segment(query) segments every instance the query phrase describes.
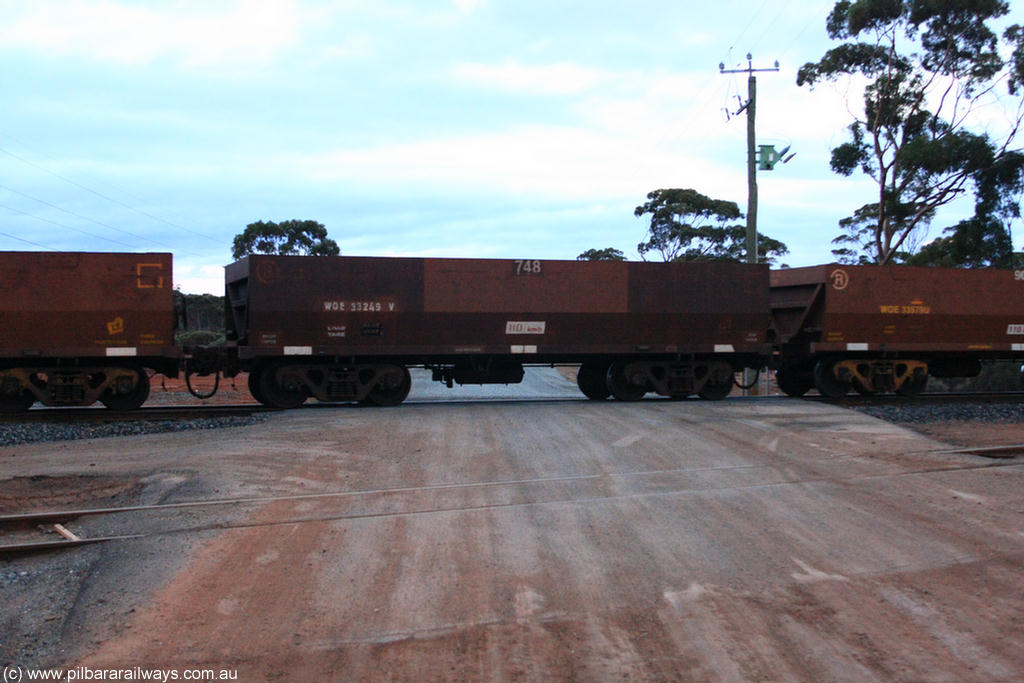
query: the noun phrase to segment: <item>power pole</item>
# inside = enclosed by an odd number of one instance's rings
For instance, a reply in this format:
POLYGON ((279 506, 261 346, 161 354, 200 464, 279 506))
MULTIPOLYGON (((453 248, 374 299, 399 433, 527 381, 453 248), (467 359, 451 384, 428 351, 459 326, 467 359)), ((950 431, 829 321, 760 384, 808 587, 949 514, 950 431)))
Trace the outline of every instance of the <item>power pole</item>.
POLYGON ((779 72, 779 64, 777 60, 772 68, 759 68, 755 69, 752 65, 752 55, 747 53, 748 67, 744 69, 725 70, 724 62, 720 64, 720 73, 727 74, 748 72, 748 99, 735 114, 747 112, 748 194, 746 243, 747 263, 758 263, 757 220, 758 193, 756 175, 758 164, 756 149, 755 125, 756 111, 756 79, 755 72, 779 72))
MULTIPOLYGON (((726 70, 724 63, 720 63, 720 73, 748 73, 748 99, 735 114, 746 111, 747 121, 747 160, 748 182, 748 202, 746 220, 746 245, 747 263, 754 264, 758 263, 757 219, 758 193, 756 174, 757 169, 755 125, 756 113, 756 81, 755 72, 779 71, 779 62, 775 62, 774 67, 755 69, 752 65, 752 54, 747 54, 748 65, 746 69, 726 70)), ((745 369, 743 373, 743 386, 750 386, 749 395, 759 395, 760 391, 756 381, 756 376, 751 380, 751 370, 745 369)), ((744 394, 749 392, 745 389, 744 394)))

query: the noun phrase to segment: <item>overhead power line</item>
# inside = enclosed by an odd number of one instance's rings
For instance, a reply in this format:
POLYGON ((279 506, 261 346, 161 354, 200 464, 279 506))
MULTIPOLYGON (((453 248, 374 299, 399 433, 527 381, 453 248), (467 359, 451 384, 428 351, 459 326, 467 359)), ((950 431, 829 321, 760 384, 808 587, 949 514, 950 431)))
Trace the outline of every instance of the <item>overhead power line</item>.
POLYGON ((1 152, 23 163, 114 204, 150 219, 220 244, 222 241, 204 233, 187 228, 164 219, 132 206, 55 172, 16 154, 0 146, 1 152))
MULTIPOLYGON (((174 249, 171 245, 125 230, 110 225, 101 221, 96 220, 61 207, 46 201, 0 184, 0 190, 5 190, 22 197, 39 203, 61 212, 92 223, 116 232, 127 235, 146 242, 169 249, 174 249)), ((194 256, 200 256, 193 252, 178 252, 194 256)))
POLYGON ((6 237, 14 240, 47 250, 52 251, 59 251, 56 249, 28 240, 3 232, 0 232, 0 236, 6 237))
POLYGON ((70 230, 98 239, 132 249, 136 248, 132 245, 76 228, 29 213, 4 204, 0 204, 0 208, 6 209, 20 215, 24 216, 59 227, 63 229, 70 230))

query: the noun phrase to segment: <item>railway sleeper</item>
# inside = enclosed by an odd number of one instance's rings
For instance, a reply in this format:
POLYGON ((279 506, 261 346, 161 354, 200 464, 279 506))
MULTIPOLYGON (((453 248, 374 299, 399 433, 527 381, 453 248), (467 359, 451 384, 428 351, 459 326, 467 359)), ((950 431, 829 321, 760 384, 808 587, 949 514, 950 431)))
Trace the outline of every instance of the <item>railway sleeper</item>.
POLYGON ((28 409, 36 401, 50 407, 73 406, 88 406, 99 401, 112 410, 130 410, 140 407, 148 397, 150 388, 148 376, 142 368, 115 366, 79 366, 75 367, 19 367, 0 370, 0 412, 20 412, 28 409))

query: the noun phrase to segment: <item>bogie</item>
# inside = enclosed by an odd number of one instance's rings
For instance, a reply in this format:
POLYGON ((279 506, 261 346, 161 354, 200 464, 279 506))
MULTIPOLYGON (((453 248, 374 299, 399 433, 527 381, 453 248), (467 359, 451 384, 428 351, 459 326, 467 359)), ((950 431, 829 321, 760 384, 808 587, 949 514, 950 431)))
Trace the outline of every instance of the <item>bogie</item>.
POLYGON ((895 393, 905 396, 916 396, 922 391, 927 383, 928 373, 928 365, 922 360, 899 360, 860 358, 858 359, 842 359, 834 361, 833 372, 838 378, 848 378, 848 382, 857 393, 868 396, 880 393, 895 393))
MULTIPOLYGON (((728 396, 734 386, 733 367, 727 362, 719 360, 668 361, 631 360, 621 359, 609 364, 605 379, 608 393, 620 401, 637 401, 650 392, 679 400, 695 393, 706 400, 719 400, 728 396)), ((578 378, 578 382, 590 381, 581 367, 581 374, 578 378)))
POLYGON ((150 388, 149 376, 144 368, 134 365, 98 367, 76 366, 66 367, 17 367, 0 370, 0 412, 21 412, 28 409, 37 401, 47 406, 88 406, 98 401, 110 409, 121 411, 132 410, 141 406, 149 396, 150 388))
POLYGON ((310 396, 324 402, 357 402, 365 405, 396 406, 404 401, 411 389, 411 377, 407 368, 401 365, 375 364, 348 366, 297 362, 293 364, 278 361, 260 363, 250 369, 249 385, 251 394, 263 404, 280 409, 299 408, 310 396))

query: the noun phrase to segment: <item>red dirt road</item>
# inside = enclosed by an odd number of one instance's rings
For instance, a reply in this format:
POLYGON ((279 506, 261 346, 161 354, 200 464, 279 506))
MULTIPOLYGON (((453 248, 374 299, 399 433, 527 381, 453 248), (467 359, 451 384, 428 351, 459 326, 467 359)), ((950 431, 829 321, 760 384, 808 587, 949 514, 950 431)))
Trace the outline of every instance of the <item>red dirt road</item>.
MULTIPOLYGON (((167 501, 209 492, 209 497, 339 494, 280 501, 153 524, 228 524, 234 528, 185 536, 199 542, 182 557, 169 541, 166 559, 175 570, 159 577, 123 625, 111 627, 104 617, 83 618, 82 630, 96 635, 76 663, 100 669, 131 666, 238 670, 241 681, 796 681, 1009 683, 1024 680, 1024 465, 940 452, 944 445, 862 415, 828 406, 785 400, 649 401, 633 404, 574 402, 408 405, 398 409, 311 409, 281 414, 248 429, 124 440, 97 465, 105 476, 173 468, 195 487, 167 501)), ((41 445, 25 448, 16 461, 36 474, 99 458, 99 441, 84 444, 74 458, 41 445)), ((115 575, 160 574, 150 564, 133 564, 132 544, 105 546, 126 564, 105 566, 115 575)))

